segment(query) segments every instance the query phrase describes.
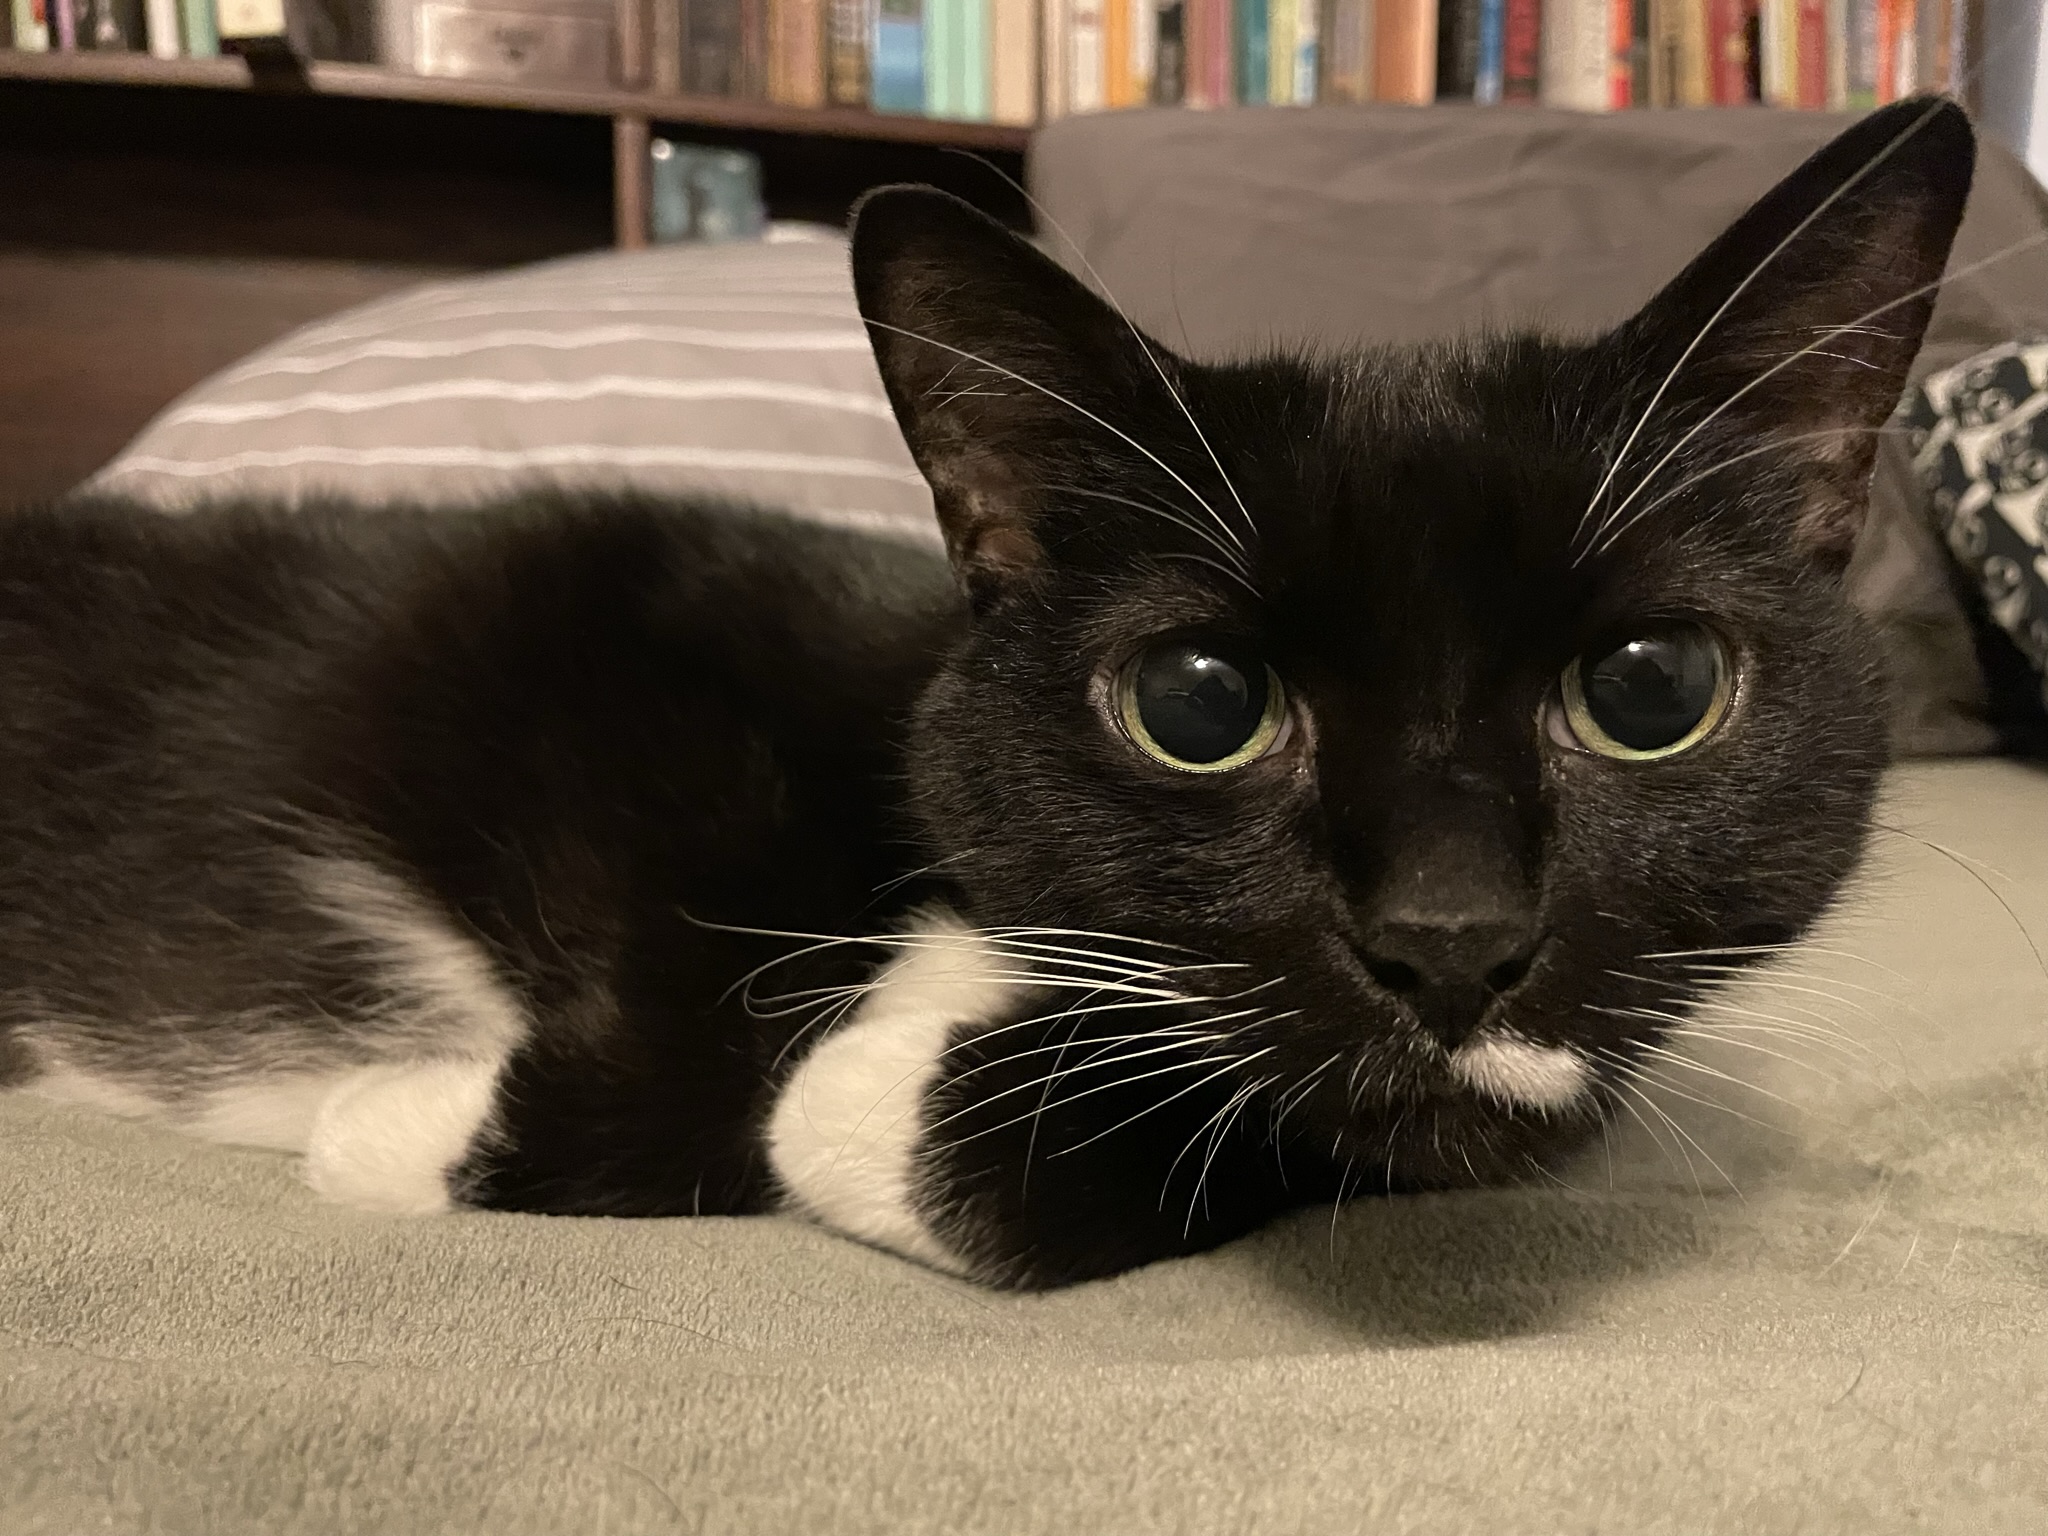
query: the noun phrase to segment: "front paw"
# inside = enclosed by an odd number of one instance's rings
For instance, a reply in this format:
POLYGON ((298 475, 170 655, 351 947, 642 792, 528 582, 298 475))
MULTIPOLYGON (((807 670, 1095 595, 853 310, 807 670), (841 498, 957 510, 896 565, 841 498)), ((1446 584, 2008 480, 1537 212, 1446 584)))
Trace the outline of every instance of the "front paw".
POLYGON ((453 1059, 373 1066, 349 1073, 320 1103, 307 1140, 304 1169, 306 1182, 324 1199, 366 1210, 402 1215, 430 1215, 452 1210, 458 1198, 452 1175, 480 1140, 488 1139, 499 1061, 453 1059))

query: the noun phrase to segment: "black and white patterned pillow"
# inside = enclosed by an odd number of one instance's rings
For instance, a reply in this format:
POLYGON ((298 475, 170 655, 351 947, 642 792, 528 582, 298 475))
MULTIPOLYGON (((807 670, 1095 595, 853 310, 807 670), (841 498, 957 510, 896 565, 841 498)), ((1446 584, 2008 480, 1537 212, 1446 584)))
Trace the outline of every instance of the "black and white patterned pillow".
POLYGON ((1907 426, 1916 469, 1951 552, 1981 594, 1987 614, 2039 674, 2043 706, 2048 708, 2048 341, 2010 343, 1989 350, 1929 376, 1906 402, 1907 426))

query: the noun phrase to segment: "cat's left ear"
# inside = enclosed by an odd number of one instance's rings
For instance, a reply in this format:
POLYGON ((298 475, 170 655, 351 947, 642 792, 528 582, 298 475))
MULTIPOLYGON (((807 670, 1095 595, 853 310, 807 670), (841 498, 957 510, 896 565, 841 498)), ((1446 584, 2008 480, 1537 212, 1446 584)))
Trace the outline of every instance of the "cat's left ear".
POLYGON ((1159 367, 1171 365, 1170 355, 1153 343, 1153 357, 1123 318, 1041 251, 957 198, 926 187, 886 187, 868 194, 855 209, 851 247, 855 290, 887 392, 916 462, 931 486, 950 553, 971 593, 986 598, 1044 568, 1061 533, 1047 515, 1063 483, 1099 481, 1104 460, 1128 457, 1132 400, 1160 392, 1159 367))
POLYGON ((1806 487, 1790 514, 1795 541, 1827 565, 1846 561, 1862 522, 1878 437, 1903 393, 1925 331, 1973 176, 1975 144, 1968 118, 1953 102, 1923 96, 1872 113, 1821 149, 1758 202, 1613 337, 1635 378, 1669 384, 1646 421, 1651 430, 1625 458, 1643 472, 1697 425, 1691 453, 1674 454, 1671 469, 1694 473, 1733 442, 1783 445, 1806 487))

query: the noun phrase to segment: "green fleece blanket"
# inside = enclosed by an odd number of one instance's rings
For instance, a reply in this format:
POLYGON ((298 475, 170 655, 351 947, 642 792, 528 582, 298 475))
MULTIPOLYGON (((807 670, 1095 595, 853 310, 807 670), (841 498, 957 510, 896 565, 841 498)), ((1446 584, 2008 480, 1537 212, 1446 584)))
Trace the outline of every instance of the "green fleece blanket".
POLYGON ((1713 1013, 1670 1089, 1555 1186, 1310 1210, 1227 1250, 1046 1297, 992 1296, 786 1220, 608 1221, 475 1214, 409 1223, 322 1207, 279 1156, 212 1147, 15 1096, 0 1100, 0 1531, 256 1533, 940 1532, 1815 1533, 2048 1531, 2048 971, 2048 774, 2010 763, 1916 766, 1898 775, 1858 898, 1777 981, 1713 1013))

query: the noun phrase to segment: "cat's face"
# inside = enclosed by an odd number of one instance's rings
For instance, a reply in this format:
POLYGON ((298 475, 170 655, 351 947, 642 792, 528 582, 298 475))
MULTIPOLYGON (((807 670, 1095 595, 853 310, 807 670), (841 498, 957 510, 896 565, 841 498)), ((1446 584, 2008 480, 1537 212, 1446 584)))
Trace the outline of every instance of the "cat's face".
POLYGON ((1711 970, 1796 936, 1826 907, 1857 860, 1884 755, 1883 687, 1838 579, 1860 519, 1877 430, 1903 387, 1969 182, 1972 142, 1959 112, 1910 103, 1865 121, 1777 189, 1628 325, 1587 345, 1513 339, 1395 354, 1198 368, 1146 340, 1045 259, 937 193, 888 192, 867 203, 856 234, 856 279, 898 415, 934 490, 975 621, 923 704, 913 767, 923 819, 978 922, 1129 936, 1192 958, 1172 985, 1206 997, 1253 1080, 1296 1130, 1395 1184, 1508 1178, 1582 1140, 1711 970))

